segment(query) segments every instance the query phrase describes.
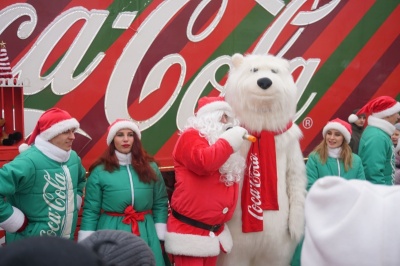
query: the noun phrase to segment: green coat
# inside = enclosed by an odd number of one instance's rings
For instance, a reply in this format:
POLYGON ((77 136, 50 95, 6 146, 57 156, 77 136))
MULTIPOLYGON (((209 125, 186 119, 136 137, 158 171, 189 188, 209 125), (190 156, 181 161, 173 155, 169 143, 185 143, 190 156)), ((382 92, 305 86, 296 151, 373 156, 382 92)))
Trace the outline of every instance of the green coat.
POLYGON ((339 176, 349 180, 350 179, 356 179, 365 180, 365 177, 363 167, 361 160, 359 156, 353 153, 352 168, 347 171, 345 171, 343 160, 330 157, 328 157, 326 163, 322 165, 319 155, 314 152, 309 156, 306 166, 306 170, 308 179, 307 191, 314 184, 317 179, 327 176, 339 176))
POLYGON ((392 185, 393 183, 395 159, 394 160, 393 144, 389 134, 377 127, 371 126, 367 126, 362 135, 359 145, 359 156, 361 157, 364 168, 366 179, 375 184, 379 184, 392 185))
POLYGON ((82 196, 83 189, 85 185, 85 178, 86 172, 77 154, 72 150, 68 161, 62 163, 51 159, 46 156, 34 145, 27 150, 18 155, 14 160, 9 163, 4 165, 0 170, 0 224, 7 220, 13 213, 12 205, 21 210, 28 220, 28 224, 24 231, 17 233, 6 233, 6 242, 9 243, 26 237, 43 235, 60 236, 67 238, 73 239, 76 226, 78 209, 77 206, 77 195, 82 196))
POLYGON ((166 224, 168 213, 168 198, 164 182, 161 174, 156 164, 151 164, 157 174, 158 182, 145 183, 141 182, 136 172, 131 165, 123 166, 111 173, 104 170, 102 165, 96 167, 91 173, 87 181, 83 215, 81 223, 81 231, 93 231, 105 229, 120 230, 132 232, 130 224, 126 224, 122 222, 124 216, 111 216, 104 212, 111 212, 124 213, 125 208, 132 204, 132 193, 134 200, 133 206, 137 212, 141 212, 151 210, 152 214, 146 214, 144 221, 138 221, 140 236, 150 247, 154 253, 157 265, 164 265, 163 255, 161 250, 160 241, 157 235, 156 224, 166 224), (131 190, 130 175, 133 182, 133 191, 131 190))

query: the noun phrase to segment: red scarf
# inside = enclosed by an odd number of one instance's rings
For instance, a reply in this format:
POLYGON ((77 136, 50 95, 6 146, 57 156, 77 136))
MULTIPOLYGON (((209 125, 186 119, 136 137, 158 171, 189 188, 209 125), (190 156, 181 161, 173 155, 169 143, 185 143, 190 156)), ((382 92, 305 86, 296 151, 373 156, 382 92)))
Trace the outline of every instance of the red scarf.
POLYGON ((247 157, 247 168, 244 177, 242 192, 241 206, 242 210, 242 231, 245 233, 263 231, 263 210, 279 210, 277 184, 277 176, 276 153, 274 136, 284 133, 291 127, 293 123, 289 122, 284 130, 278 132, 264 131, 253 135, 257 137, 257 141, 252 143, 247 157))

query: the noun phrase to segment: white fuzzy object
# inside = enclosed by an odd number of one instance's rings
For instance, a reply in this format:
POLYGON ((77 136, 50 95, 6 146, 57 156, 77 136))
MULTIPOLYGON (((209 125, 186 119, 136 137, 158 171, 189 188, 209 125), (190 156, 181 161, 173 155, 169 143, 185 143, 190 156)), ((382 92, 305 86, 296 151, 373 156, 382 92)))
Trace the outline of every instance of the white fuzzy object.
MULTIPOLYGON (((247 233, 242 233, 242 213, 240 196, 233 218, 228 223, 233 239, 233 245, 232 252, 228 255, 220 255, 217 265, 239 265, 243 266, 256 265, 289 265, 296 246, 304 234, 304 205, 307 179, 305 172, 305 166, 299 142, 302 132, 295 123, 284 133, 275 136, 277 171, 278 199, 279 211, 264 211, 263 216, 264 228, 263 232, 247 233)), ((296 109, 296 87, 289 70, 289 64, 287 60, 270 55, 247 55, 235 54, 232 58, 232 67, 225 88, 225 99, 232 107, 240 122, 250 133, 265 130, 279 132, 284 131, 295 115, 296 109)), ((246 157, 251 144, 247 142, 242 148, 242 153, 246 157)))
POLYGON ((0 223, 0 227, 4 229, 6 231, 12 233, 14 233, 20 229, 23 225, 25 220, 25 216, 20 209, 16 208, 17 207, 12 206, 13 210, 13 214, 6 220, 4 222, 0 223))
POLYGON ((400 186, 392 186, 378 185, 362 180, 348 180, 335 176, 329 176, 320 179, 314 183, 310 190, 305 203, 306 230, 301 258, 302 265, 312 266, 331 265, 351 266, 356 265, 370 266, 381 265, 400 265, 400 232, 399 228, 400 214, 400 209, 398 205, 400 201, 400 186))

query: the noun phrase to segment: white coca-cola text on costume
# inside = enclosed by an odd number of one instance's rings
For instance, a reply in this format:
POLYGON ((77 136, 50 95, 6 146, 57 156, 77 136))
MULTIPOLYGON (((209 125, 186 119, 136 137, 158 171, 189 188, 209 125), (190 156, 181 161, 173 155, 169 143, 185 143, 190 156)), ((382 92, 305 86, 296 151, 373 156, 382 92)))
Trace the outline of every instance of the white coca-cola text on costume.
MULTIPOLYGON (((21 79, 29 81, 30 85, 24 90, 24 94, 34 94, 38 93, 50 85, 53 92, 58 95, 64 95, 74 90, 95 71, 105 56, 105 52, 99 52, 81 73, 73 74, 90 47, 109 14, 108 10, 88 10, 81 6, 76 6, 62 12, 45 28, 32 46, 15 66, 13 70, 14 76, 18 74, 21 79), (77 21, 84 21, 83 26, 62 58, 47 76, 41 76, 45 62, 62 38, 77 21)), ((164 27, 187 4, 188 0, 178 0, 174 1, 164 1, 157 6, 154 11, 147 16, 125 47, 122 54, 117 59, 110 77, 106 91, 105 104, 105 112, 108 120, 118 117, 130 118, 127 104, 121 106, 121 102, 127 103, 130 88, 132 79, 142 63, 143 56, 164 27), (123 76, 128 78, 117 78, 123 76)), ((282 1, 274 0, 256 0, 257 3, 270 13, 277 17, 261 37, 252 52, 257 53, 268 53, 272 46, 287 24, 298 26, 298 30, 277 55, 282 57, 288 49, 292 47, 304 30, 303 26, 309 25, 317 22, 334 10, 341 0, 334 0, 317 8, 318 1, 315 1, 310 11, 297 11, 305 4, 306 0, 293 1, 285 6, 282 1)), ((157 113, 140 123, 142 130, 150 127, 159 121, 169 109, 179 93, 186 76, 187 62, 191 61, 179 54, 171 54, 166 56, 156 63, 146 79, 139 98, 142 100, 157 90, 167 70, 174 64, 180 65, 181 71, 175 90, 171 96, 157 113)), ((229 64, 229 56, 225 55, 213 60, 203 67, 190 85, 181 101, 176 118, 177 127, 193 113, 199 96, 206 86, 211 83, 214 87, 223 93, 223 87, 215 79, 215 74, 220 67, 229 64)), ((5 7, 0 13, 0 20, 4 22, 0 26, 0 34, 10 25, 22 16, 30 18, 20 23, 17 34, 19 38, 24 39, 29 37, 36 27, 38 19, 36 9, 32 5, 25 3, 18 3, 5 7)), ((187 34, 190 41, 200 43, 210 36, 218 27, 224 16, 231 16, 225 12, 230 1, 223 0, 217 15, 211 25, 196 35, 192 35, 192 28, 197 17, 206 6, 205 1, 201 1, 191 16, 187 26, 187 34)), ((291 59, 291 71, 301 68, 301 72, 296 81, 297 89, 297 100, 299 100, 321 61, 317 58, 310 58, 306 60, 300 57, 291 59)), ((132 21, 137 12, 128 12, 124 11, 120 13, 126 18, 131 15, 132 19, 122 20, 119 15, 111 28, 131 30, 123 21, 132 21)), ((315 91, 297 112, 295 120, 304 113, 316 95, 315 91)), ((38 119, 35 110, 27 109, 25 113, 25 121, 38 119)), ((26 127, 24 132, 29 133, 33 128, 26 127)))
POLYGON ((250 194, 252 195, 251 200, 252 204, 247 206, 247 209, 250 214, 251 215, 255 218, 259 220, 263 220, 263 211, 261 207, 261 178, 259 168, 260 170, 259 161, 257 154, 250 153, 250 164, 248 169, 249 173, 249 179, 250 187, 249 185, 250 194))
POLYGON ((49 223, 48 221, 49 230, 40 230, 40 236, 44 235, 57 236, 62 227, 64 221, 63 216, 59 213, 65 213, 66 207, 66 176, 62 174, 57 174, 57 172, 53 178, 47 171, 43 178, 47 181, 46 182, 43 188, 43 198, 48 206, 48 213, 49 223), (47 189, 51 186, 49 190, 55 192, 48 192, 47 189))

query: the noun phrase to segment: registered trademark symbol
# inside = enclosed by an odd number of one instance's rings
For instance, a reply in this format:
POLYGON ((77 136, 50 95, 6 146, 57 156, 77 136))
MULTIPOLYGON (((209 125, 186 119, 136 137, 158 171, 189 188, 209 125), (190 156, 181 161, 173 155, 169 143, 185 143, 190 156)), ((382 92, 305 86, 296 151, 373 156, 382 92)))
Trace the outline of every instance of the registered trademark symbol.
POLYGON ((312 127, 313 123, 313 122, 312 118, 308 117, 306 117, 303 121, 302 123, 304 128, 306 129, 310 129, 312 127))

